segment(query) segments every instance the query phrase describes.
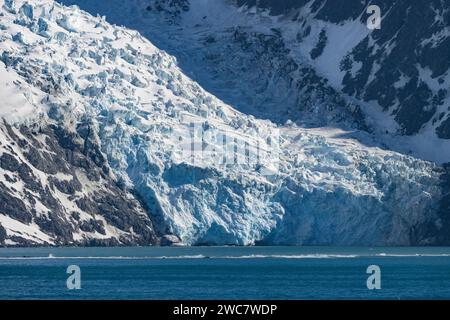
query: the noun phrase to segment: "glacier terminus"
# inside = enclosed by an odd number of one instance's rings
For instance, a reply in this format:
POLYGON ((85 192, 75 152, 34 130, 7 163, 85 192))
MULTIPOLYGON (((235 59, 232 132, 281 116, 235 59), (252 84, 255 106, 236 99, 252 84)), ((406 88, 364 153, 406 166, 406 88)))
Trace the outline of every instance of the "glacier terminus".
MULTIPOLYGON (((416 123, 404 116, 393 118, 376 106, 368 110, 370 102, 358 102, 357 91, 341 85, 347 71, 356 75, 357 53, 336 79, 327 74, 327 63, 332 67, 338 64, 327 45, 314 51, 313 38, 320 42, 319 26, 328 30, 328 40, 335 42, 337 55, 344 59, 345 47, 339 47, 339 35, 354 31, 353 39, 362 41, 378 30, 369 30, 357 19, 350 25, 310 20, 313 36, 293 29, 292 17, 271 14, 268 8, 257 10, 248 2, 218 0, 126 1, 106 1, 0 0, 0 244, 6 246, 25 246, 214 245, 332 245, 373 246, 442 245, 450 243, 449 195, 450 181, 448 141, 435 136, 428 142, 443 152, 430 153, 426 141, 431 128, 445 133, 444 117, 433 125, 430 119, 423 134, 395 135, 398 126, 414 131, 416 123), (131 11, 136 22, 120 20, 122 10, 131 11), (304 39, 289 47, 282 40, 298 36, 304 39)), ((443 101, 449 98, 436 81, 436 92, 441 92, 443 101)), ((315 1, 302 1, 309 4, 305 10, 313 10, 315 1)))

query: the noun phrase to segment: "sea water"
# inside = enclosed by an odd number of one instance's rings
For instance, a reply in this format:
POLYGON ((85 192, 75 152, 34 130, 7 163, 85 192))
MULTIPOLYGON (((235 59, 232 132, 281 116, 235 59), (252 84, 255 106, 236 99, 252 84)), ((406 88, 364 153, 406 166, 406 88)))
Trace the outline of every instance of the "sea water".
POLYGON ((450 248, 347 248, 325 247, 136 247, 128 248, 0 248, 0 299, 238 299, 450 299, 450 248), (71 276, 67 269, 75 264, 80 269, 79 280, 81 289, 68 290, 67 279, 71 276), (379 278, 380 289, 369 290, 367 283, 371 273, 367 273, 368 266, 377 265, 380 271, 379 278))

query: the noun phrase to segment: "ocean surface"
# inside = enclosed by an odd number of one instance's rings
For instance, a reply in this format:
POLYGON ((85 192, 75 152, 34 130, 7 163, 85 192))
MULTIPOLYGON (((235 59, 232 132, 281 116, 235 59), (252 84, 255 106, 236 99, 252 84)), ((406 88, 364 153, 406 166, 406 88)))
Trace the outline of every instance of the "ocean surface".
POLYGON ((450 248, 344 248, 322 247, 139 247, 135 248, 0 248, 0 299, 238 299, 450 299, 450 248), (380 269, 381 290, 367 288, 367 268, 371 265, 377 265, 380 269), (69 290, 66 283, 69 276, 66 269, 71 265, 79 266, 81 289, 69 290))

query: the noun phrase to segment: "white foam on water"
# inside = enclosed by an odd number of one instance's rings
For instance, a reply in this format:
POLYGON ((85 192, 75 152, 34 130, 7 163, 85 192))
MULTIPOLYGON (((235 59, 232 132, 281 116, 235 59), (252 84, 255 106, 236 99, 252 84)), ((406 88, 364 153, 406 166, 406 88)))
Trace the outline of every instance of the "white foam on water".
POLYGON ((450 253, 434 254, 422 254, 418 253, 408 254, 394 254, 381 253, 376 255, 376 256, 383 257, 450 257, 450 253))
POLYGON ((51 253, 46 256, 20 256, 0 257, 0 261, 3 260, 68 260, 166 260, 164 259, 173 260, 208 259, 348 259, 369 257, 378 258, 398 258, 421 257, 450 257, 450 253, 410 253, 406 254, 394 253, 383 253, 359 254, 327 254, 323 253, 295 254, 260 254, 238 255, 214 255, 194 254, 190 255, 158 256, 56 256, 51 253))
POLYGON ((328 259, 333 258, 337 259, 342 258, 356 258, 360 256, 356 255, 325 254, 286 255, 260 255, 256 254, 248 255, 224 256, 206 256, 201 254, 195 255, 164 256, 128 256, 72 256, 74 257, 66 256, 58 257, 51 254, 47 256, 30 257, 26 256, 20 257, 0 257, 0 260, 42 260, 51 259, 68 260, 72 259, 79 260, 77 259, 94 260, 139 260, 164 259, 241 259, 328 259))
POLYGON ((329 254, 304 254, 302 255, 252 255, 236 256, 232 256, 220 257, 218 258, 239 259, 262 259, 266 258, 283 259, 318 259, 341 258, 353 258, 360 257, 357 255, 351 255, 329 254))

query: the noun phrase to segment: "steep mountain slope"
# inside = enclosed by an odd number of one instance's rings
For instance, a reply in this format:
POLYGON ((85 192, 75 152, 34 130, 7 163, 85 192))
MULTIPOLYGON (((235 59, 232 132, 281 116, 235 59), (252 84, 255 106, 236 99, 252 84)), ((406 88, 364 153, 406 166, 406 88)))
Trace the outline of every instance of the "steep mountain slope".
MULTIPOLYGON (((1 121, 0 126, 0 243, 8 245, 67 245, 80 244, 85 245, 154 244, 158 241, 147 213, 140 202, 130 192, 120 188, 104 156, 101 152, 95 125, 87 116, 72 119, 68 112, 63 121, 57 118, 57 113, 69 106, 70 98, 62 95, 67 92, 56 70, 47 69, 48 63, 19 54, 23 51, 36 50, 31 56, 35 55, 39 49, 49 38, 47 21, 34 14, 35 7, 25 4, 16 11, 12 3, 6 1, 1 10, 0 28, 2 32, 0 36, 0 92, 2 99, 0 106, 1 121), (37 41, 34 46, 24 44, 28 41, 37 41), (6 68, 12 64, 18 69, 6 68), (58 103, 69 103, 60 107, 58 103)), ((50 59, 54 48, 49 40, 42 52, 42 57, 50 59)))
MULTIPOLYGON (((153 244, 159 241, 189 244, 252 244, 419 245, 443 243, 449 230, 442 188, 446 180, 445 170, 433 163, 379 148, 372 136, 363 132, 350 133, 339 129, 315 129, 258 119, 254 115, 263 117, 280 101, 278 96, 260 101, 269 104, 250 115, 237 111, 231 101, 223 101, 206 90, 184 73, 176 58, 156 47, 136 31, 111 25, 101 17, 94 17, 76 7, 66 7, 50 0, 22 1, 0 1, 0 69, 2 76, 2 102, 0 113, 3 117, 0 158, 0 195, 4 200, 0 206, 0 241, 7 245, 30 243, 79 244, 106 242, 110 244, 153 244)), ((351 108, 337 104, 330 107, 324 121, 358 126, 358 120, 351 108)), ((318 88, 318 113, 324 111, 331 96, 319 94, 323 88, 318 88)), ((303 73, 313 83, 314 73, 303 73)), ((244 102, 244 106, 254 108, 255 102, 244 102)), ((174 7, 183 9, 183 0, 174 7)), ((313 120, 314 109, 312 101, 310 113, 313 120)), ((268 92, 277 92, 274 84, 268 92)))
POLYGON ((292 22, 287 24, 299 28, 284 28, 283 36, 284 42, 292 50, 295 55, 304 57, 322 77, 326 78, 334 88, 358 103, 369 118, 374 117, 374 113, 383 115, 374 125, 374 129, 413 137, 408 140, 413 141, 412 150, 420 157, 445 162, 450 160, 450 144, 443 139, 450 139, 450 3, 444 0, 422 1, 394 1, 382 0, 375 3, 368 1, 344 1, 318 0, 306 1, 236 0, 237 5, 260 10, 292 22), (371 14, 365 11, 371 3, 380 6, 382 17, 381 28, 372 31, 365 27, 367 20, 371 14), (425 140, 431 147, 423 147, 425 140))
POLYGON ((366 14, 366 9, 371 3, 367 1, 329 1, 325 0, 303 1, 272 1, 238 0, 234 2, 239 6, 257 7, 261 10, 268 9, 272 15, 290 15, 293 22, 302 24, 300 31, 308 29, 307 34, 298 34, 298 40, 302 43, 303 53, 310 52, 315 44, 314 35, 320 35, 325 40, 321 52, 310 59, 318 60, 316 65, 327 75, 337 77, 335 85, 339 85, 344 92, 366 101, 375 100, 382 108, 393 112, 404 133, 411 134, 417 133, 423 125, 439 114, 438 106, 444 114, 440 120, 435 118, 433 124, 439 121, 437 131, 439 138, 450 138, 443 133, 447 129, 448 107, 448 98, 450 59, 450 3, 441 0, 427 1, 376 1, 382 12, 382 27, 375 32, 361 30, 358 24, 365 24, 370 14, 366 14), (336 64, 330 66, 327 54, 332 49, 334 54, 336 64), (411 111, 415 113, 415 117, 410 116, 411 111), (324 67, 331 67, 326 72, 324 67), (339 46, 338 39, 343 41, 339 46))
POLYGON ((165 1, 131 0, 126 3, 116 0, 110 1, 107 6, 99 2, 87 0, 65 0, 60 2, 79 5, 83 9, 95 14, 105 15, 108 21, 137 30, 158 46, 177 58, 177 62, 181 69, 204 88, 240 111, 283 125, 288 120, 311 126, 345 123, 349 128, 366 127, 362 114, 358 107, 342 99, 337 92, 318 76, 310 66, 295 61, 278 33, 272 31, 275 21, 270 20, 264 25, 256 23, 254 15, 250 16, 221 1, 165 1))
POLYGON ((365 26, 370 14, 365 12, 371 1, 283 0, 221 0, 217 1, 153 0, 109 1, 107 7, 100 2, 88 0, 60 0, 65 3, 76 4, 91 12, 106 15, 109 21, 138 30, 161 48, 176 56, 182 69, 206 89, 241 111, 279 123, 291 120, 303 126, 337 126, 349 129, 357 128, 375 133, 378 140, 391 149, 423 159, 443 163, 450 161, 449 119, 450 91, 449 5, 447 1, 378 1, 382 15, 382 26, 380 30, 370 30, 365 26))
POLYGON ((109 173, 109 169, 90 133, 89 122, 84 128, 82 122, 77 129, 79 133, 69 133, 59 125, 48 123, 42 127, 38 125, 13 127, 6 122, 0 125, 1 134, 0 153, 0 223, 3 234, 0 241, 8 245, 69 245, 78 244, 87 245, 152 244, 157 243, 157 238, 153 230, 151 222, 141 204, 128 192, 120 189, 109 173))

